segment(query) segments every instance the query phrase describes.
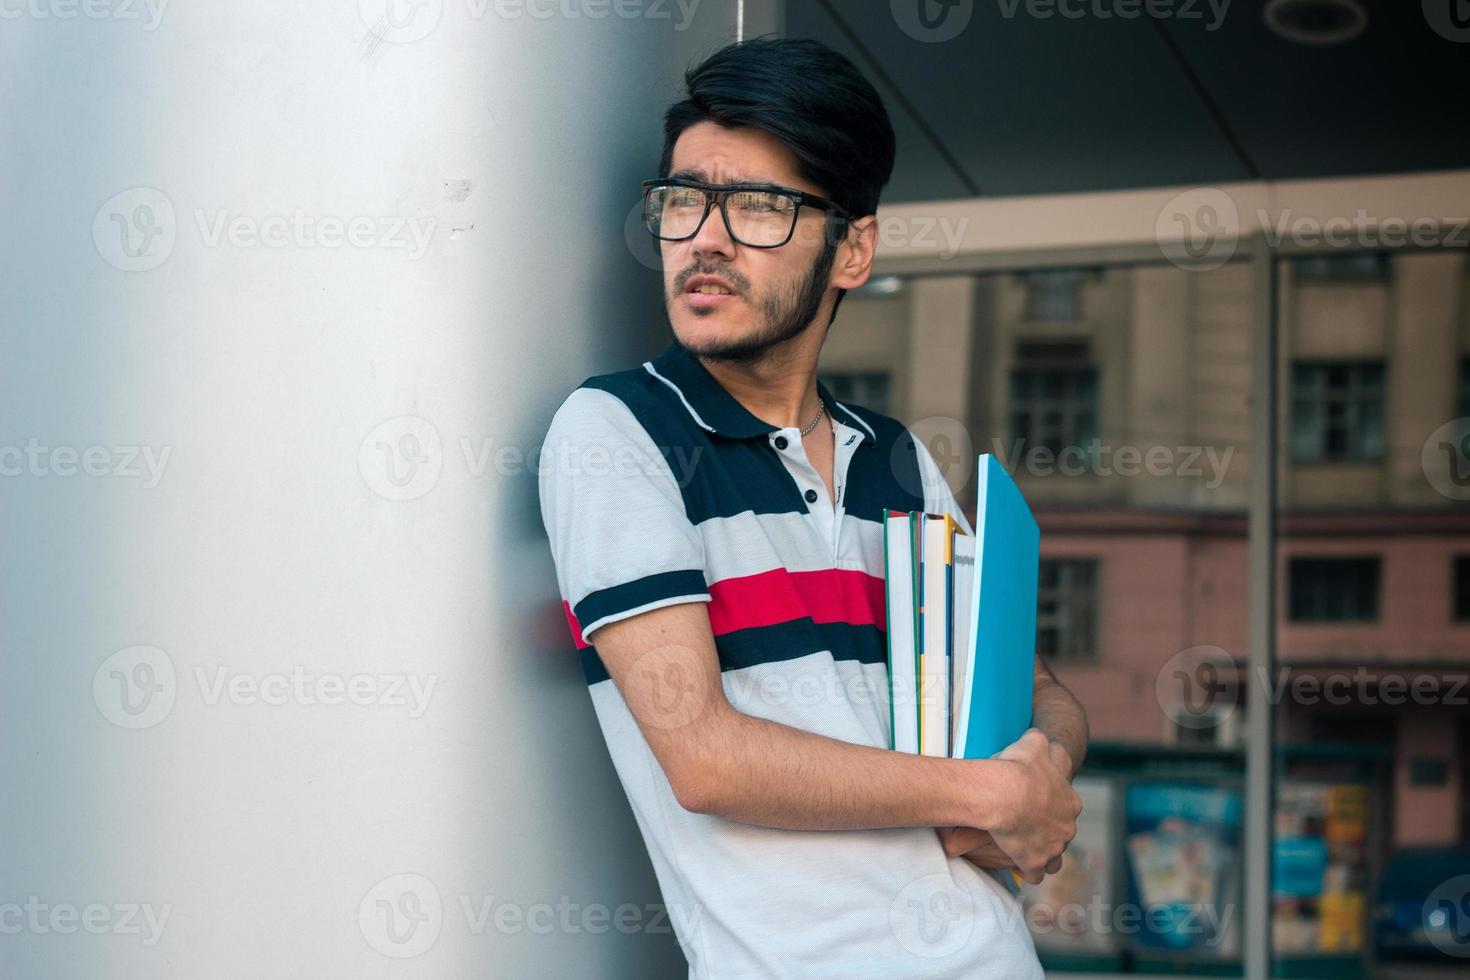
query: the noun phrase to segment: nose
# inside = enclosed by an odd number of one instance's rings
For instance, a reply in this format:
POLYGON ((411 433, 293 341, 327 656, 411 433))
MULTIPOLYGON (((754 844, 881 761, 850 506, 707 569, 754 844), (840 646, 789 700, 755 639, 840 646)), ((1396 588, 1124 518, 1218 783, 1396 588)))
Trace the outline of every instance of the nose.
POLYGON ((719 205, 711 202, 704 220, 696 235, 688 242, 695 257, 707 255, 721 255, 727 258, 733 258, 734 243, 726 226, 719 205))

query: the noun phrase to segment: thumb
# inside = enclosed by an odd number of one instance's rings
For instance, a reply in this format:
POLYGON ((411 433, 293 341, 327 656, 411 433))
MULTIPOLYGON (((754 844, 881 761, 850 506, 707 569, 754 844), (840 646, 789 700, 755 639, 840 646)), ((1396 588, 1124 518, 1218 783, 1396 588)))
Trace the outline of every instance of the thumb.
POLYGON ((943 836, 943 843, 946 854, 950 856, 956 856, 969 852, 984 843, 989 836, 987 832, 975 828, 957 827, 947 835, 943 836))

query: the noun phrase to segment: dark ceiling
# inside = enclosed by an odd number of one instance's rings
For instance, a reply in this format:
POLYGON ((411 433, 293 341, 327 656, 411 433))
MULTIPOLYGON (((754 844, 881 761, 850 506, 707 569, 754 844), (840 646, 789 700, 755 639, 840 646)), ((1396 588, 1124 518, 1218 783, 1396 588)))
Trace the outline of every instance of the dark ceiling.
MULTIPOLYGON (((884 201, 1087 191, 1238 181, 1453 169, 1470 166, 1470 26, 1455 41, 1432 28, 1421 0, 1363 0, 1368 25, 1356 38, 1332 46, 1308 45, 1280 38, 1265 22, 1262 2, 1215 0, 1218 16, 1206 0, 1175 0, 1171 9, 1191 8, 1194 18, 1098 16, 1127 6, 1128 0, 1061 0, 1082 17, 1030 16, 1026 0, 958 0, 955 12, 970 9, 969 23, 951 40, 922 42, 899 26, 897 7, 937 0, 786 0, 786 36, 817 38, 851 58, 880 88, 898 137, 897 165, 884 201)), ((1449 6, 1466 0, 1429 0, 1449 6)))

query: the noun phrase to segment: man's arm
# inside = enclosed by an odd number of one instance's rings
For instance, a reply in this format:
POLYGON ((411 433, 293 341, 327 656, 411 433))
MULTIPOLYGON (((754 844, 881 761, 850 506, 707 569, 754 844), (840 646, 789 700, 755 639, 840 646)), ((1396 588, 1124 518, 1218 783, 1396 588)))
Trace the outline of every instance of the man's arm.
POLYGON ((693 811, 764 826, 810 830, 956 825, 987 828, 1027 876, 1036 880, 1072 838, 1081 804, 1038 732, 1013 744, 992 760, 960 760, 916 755, 842 741, 738 712, 725 698, 707 610, 702 603, 679 603, 606 624, 589 637, 636 720, 681 805, 693 811))
POLYGON ((1049 741, 1065 750, 1069 767, 1065 769, 1065 774, 1070 780, 1082 765, 1088 743, 1089 731, 1085 711, 1080 703, 1055 677, 1039 653, 1035 657, 1033 692, 1033 726, 1043 731, 1049 741))

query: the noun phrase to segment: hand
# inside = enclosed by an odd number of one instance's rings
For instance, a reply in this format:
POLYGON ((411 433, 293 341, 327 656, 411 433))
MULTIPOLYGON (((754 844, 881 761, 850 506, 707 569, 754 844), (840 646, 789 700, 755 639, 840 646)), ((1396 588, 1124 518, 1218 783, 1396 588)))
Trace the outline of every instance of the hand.
POLYGON ((947 856, 962 856, 978 867, 985 869, 1004 869, 1019 873, 1019 869, 1008 855, 997 846, 992 836, 988 831, 967 827, 941 827, 936 829, 947 856))
POLYGON ((993 758, 1008 764, 1001 772, 1006 774, 1004 788, 998 796, 999 812, 988 828, 997 847, 1015 863, 1025 881, 1036 885, 1048 874, 1059 870, 1063 852, 1076 833, 1076 819, 1082 808, 1080 799, 1069 783, 1070 763, 1065 749, 1052 744, 1039 729, 1032 728, 993 758))
MULTIPOLYGON (((1011 858, 996 844, 992 835, 987 831, 970 827, 941 827, 936 829, 947 856, 962 856, 978 867, 985 869, 1003 869, 1019 873, 1019 869, 1011 858)), ((1073 764, 1069 752, 1061 742, 1049 742, 1049 752, 1053 762, 1063 774, 1072 774, 1073 764)), ((1046 866, 1046 874, 1053 874, 1060 870, 1062 862, 1060 856, 1046 866)))

